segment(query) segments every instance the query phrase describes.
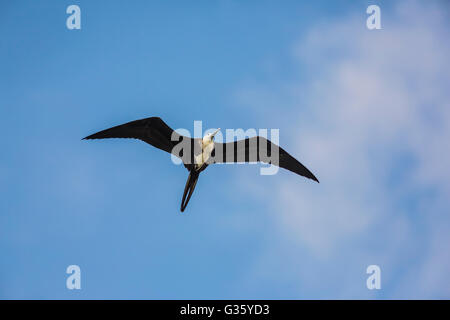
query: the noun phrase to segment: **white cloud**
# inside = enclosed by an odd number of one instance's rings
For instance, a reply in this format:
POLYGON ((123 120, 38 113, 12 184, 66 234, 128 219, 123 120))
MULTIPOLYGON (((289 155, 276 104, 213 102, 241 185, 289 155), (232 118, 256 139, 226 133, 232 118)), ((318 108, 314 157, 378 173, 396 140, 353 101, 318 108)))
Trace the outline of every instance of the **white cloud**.
MULTIPOLYGON (((360 16, 331 23, 311 31, 296 45, 295 54, 300 69, 310 72, 308 83, 279 84, 283 87, 295 86, 299 102, 286 110, 293 127, 284 129, 299 137, 298 145, 288 150, 294 155, 301 155, 300 159, 318 176, 322 184, 299 183, 297 177, 285 176, 279 186, 279 194, 272 208, 280 208, 276 219, 280 232, 286 235, 290 244, 294 243, 308 252, 319 263, 338 263, 344 251, 350 265, 368 261, 379 264, 386 273, 385 279, 389 297, 410 297, 415 298, 450 297, 450 249, 450 220, 448 216, 450 185, 450 152, 448 146, 450 139, 450 64, 449 25, 438 3, 425 5, 410 1, 404 1, 397 5, 393 13, 383 14, 383 30, 368 31, 360 16)), ((360 297, 357 284, 341 285, 344 280, 353 277, 342 270, 343 277, 335 280, 320 278, 313 282, 303 270, 298 284, 314 288, 324 281, 334 284, 335 288, 328 288, 328 297, 360 297)), ((280 100, 266 107, 273 108, 287 104, 280 100)), ((251 97, 258 96, 253 87, 251 97)), ((287 96, 289 102, 296 100, 287 96)))

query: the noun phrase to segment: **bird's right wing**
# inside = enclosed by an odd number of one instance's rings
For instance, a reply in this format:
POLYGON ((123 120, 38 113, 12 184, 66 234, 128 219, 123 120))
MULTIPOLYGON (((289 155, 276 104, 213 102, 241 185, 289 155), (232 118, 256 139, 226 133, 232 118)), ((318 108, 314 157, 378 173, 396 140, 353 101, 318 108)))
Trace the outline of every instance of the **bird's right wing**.
POLYGON ((107 129, 88 136, 82 139, 90 140, 91 139, 120 138, 132 138, 141 140, 155 147, 165 151, 183 159, 186 168, 190 169, 191 164, 189 162, 193 157, 193 155, 186 155, 186 157, 182 158, 183 154, 177 154, 173 153, 174 148, 180 141, 184 141, 185 143, 194 144, 193 139, 179 134, 171 128, 159 117, 152 117, 133 121, 107 129))
POLYGON ((214 155, 211 160, 213 163, 228 163, 251 162, 260 162, 269 163, 291 171, 297 174, 315 181, 319 182, 312 172, 309 170, 297 160, 280 147, 264 137, 259 136, 237 141, 226 143, 214 143, 215 148, 214 155))

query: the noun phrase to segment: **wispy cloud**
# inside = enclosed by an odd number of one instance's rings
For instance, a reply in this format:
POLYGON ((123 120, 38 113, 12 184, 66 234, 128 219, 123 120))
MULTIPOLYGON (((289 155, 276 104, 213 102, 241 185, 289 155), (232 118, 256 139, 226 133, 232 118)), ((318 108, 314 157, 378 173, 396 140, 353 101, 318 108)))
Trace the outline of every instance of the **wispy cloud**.
MULTIPOLYGON (((363 281, 366 266, 371 263, 380 265, 384 273, 385 297, 416 298, 450 297, 450 257, 448 253, 450 220, 448 216, 450 183, 450 152, 447 146, 450 139, 450 94, 447 87, 450 82, 449 45, 450 25, 438 3, 424 5, 417 2, 405 1, 398 4, 393 12, 383 15, 383 30, 368 31, 360 15, 328 23, 310 31, 295 47, 295 55, 299 70, 308 69, 314 75, 297 82, 282 81, 279 88, 295 88, 290 96, 269 101, 267 108, 276 108, 284 105, 283 115, 288 117, 292 126, 283 132, 292 132, 298 140, 291 153, 300 157, 322 182, 319 186, 301 182, 286 175, 278 187, 278 196, 272 206, 279 209, 275 219, 280 233, 286 235, 286 240, 279 246, 294 245, 304 256, 296 258, 299 265, 305 265, 304 259, 316 260, 316 270, 325 269, 329 272, 311 280, 314 267, 298 270, 298 288, 319 288, 324 281, 329 288, 326 295, 317 291, 317 297, 365 297, 369 295, 363 281), (348 271, 360 271, 359 278, 348 271)), ((247 105, 251 96, 259 108, 257 91, 253 87, 251 95, 245 95, 247 105)), ((269 89, 260 84, 261 93, 269 89)), ((261 259, 271 260, 271 254, 261 259)))

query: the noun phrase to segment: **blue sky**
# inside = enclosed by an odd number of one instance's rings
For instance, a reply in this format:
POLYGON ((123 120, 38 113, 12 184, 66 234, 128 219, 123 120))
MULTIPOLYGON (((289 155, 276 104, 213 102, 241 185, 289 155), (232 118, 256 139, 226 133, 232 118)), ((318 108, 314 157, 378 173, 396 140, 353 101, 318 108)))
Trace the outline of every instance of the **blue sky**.
POLYGON ((43 299, 234 299, 450 298, 449 228, 450 154, 445 146, 450 138, 449 43, 448 3, 442 1, 377 1, 382 11, 382 30, 368 31, 365 24, 368 1, 262 1, 212 1, 182 2, 135 1, 127 5, 120 1, 18 1, 0 4, 0 122, 2 134, 0 140, 0 254, 0 299, 43 299), (202 120, 205 128, 280 128, 280 144, 315 173, 322 183, 318 185, 282 170, 274 176, 261 176, 257 165, 212 166, 202 175, 185 214, 180 214, 179 207, 187 173, 185 169, 170 162, 170 156, 136 140, 81 141, 82 137, 105 128, 148 116, 160 116, 173 128, 193 129, 193 120, 202 120), (82 290, 67 290, 65 269, 73 263, 82 267, 82 290), (382 290, 370 291, 366 288, 366 268, 373 263, 381 266, 382 290), (82 30, 66 29, 66 8, 73 3, 81 6, 82 30))

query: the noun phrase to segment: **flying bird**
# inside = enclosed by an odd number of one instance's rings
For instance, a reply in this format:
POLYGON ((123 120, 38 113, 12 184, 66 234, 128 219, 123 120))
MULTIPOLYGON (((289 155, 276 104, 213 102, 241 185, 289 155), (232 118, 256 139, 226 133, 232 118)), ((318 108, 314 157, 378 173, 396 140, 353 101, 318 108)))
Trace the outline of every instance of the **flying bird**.
POLYGON ((180 135, 172 129, 158 116, 133 121, 98 132, 83 138, 83 140, 114 138, 132 138, 141 140, 155 147, 172 154, 182 159, 184 166, 190 172, 184 189, 180 210, 184 211, 196 186, 200 173, 205 170, 208 165, 215 163, 234 163, 263 162, 275 165, 315 181, 319 182, 317 178, 304 166, 283 149, 264 137, 258 136, 241 140, 225 143, 214 142, 215 135, 219 132, 220 128, 213 132, 207 134, 202 138, 192 138, 180 135))

